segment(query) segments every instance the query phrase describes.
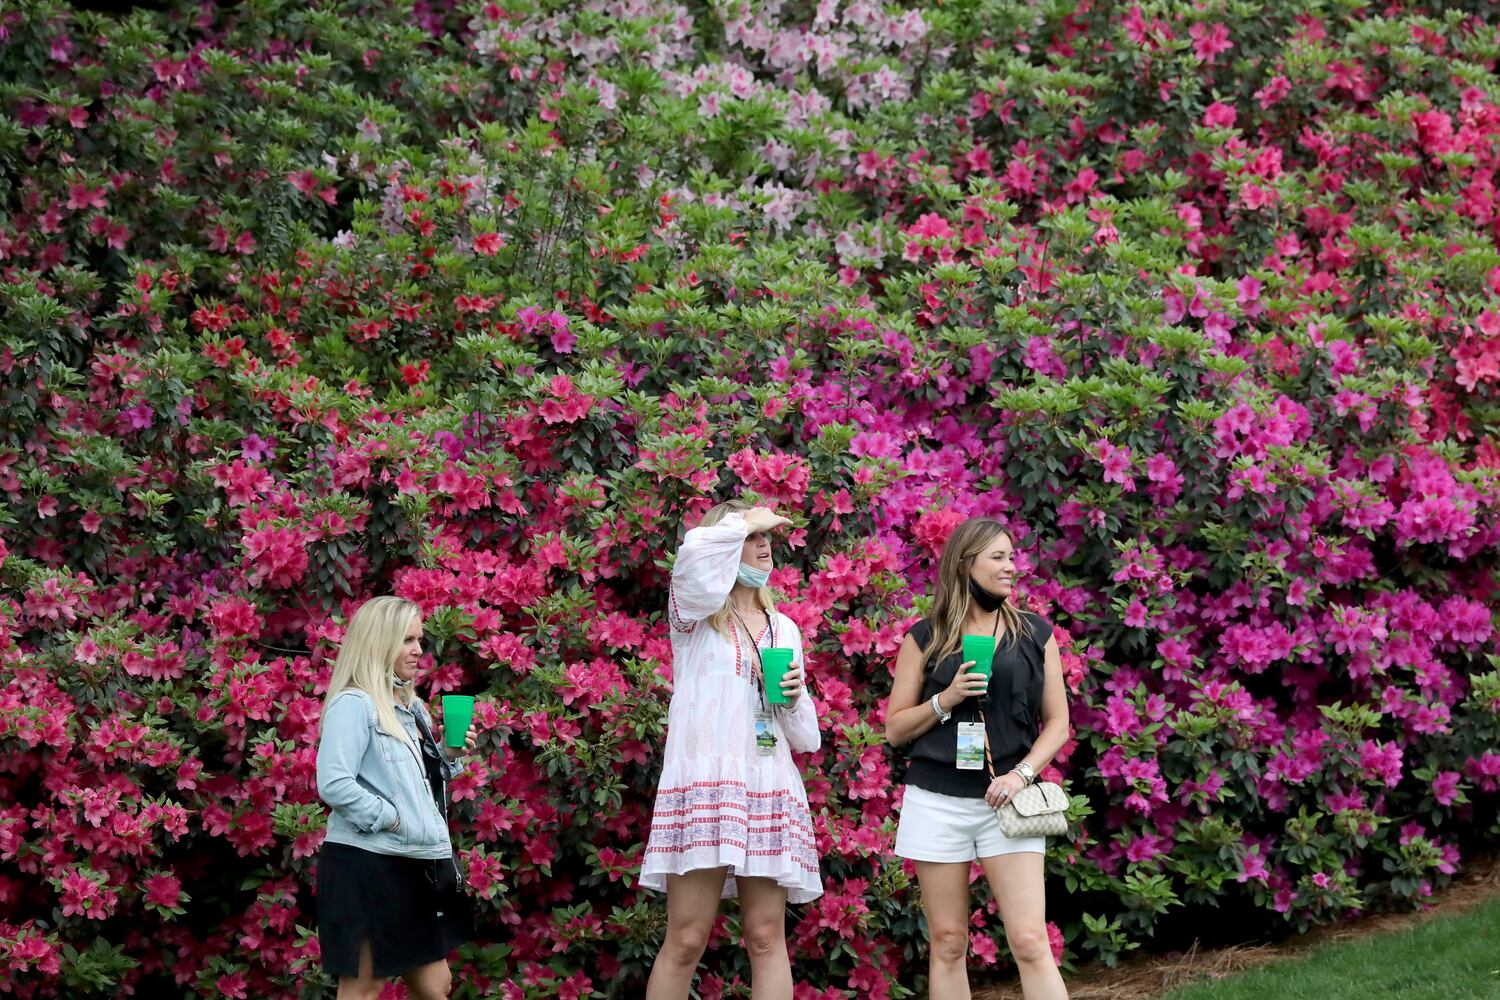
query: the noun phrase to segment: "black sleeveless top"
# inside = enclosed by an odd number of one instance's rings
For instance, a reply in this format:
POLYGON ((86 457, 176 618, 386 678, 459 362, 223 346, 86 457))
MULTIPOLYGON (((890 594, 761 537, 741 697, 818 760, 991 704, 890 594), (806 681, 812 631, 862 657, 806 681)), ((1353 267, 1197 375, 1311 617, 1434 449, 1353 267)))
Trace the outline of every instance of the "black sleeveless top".
MULTIPOLYGON (((1006 773, 1028 753, 1039 731, 1044 674, 1044 649, 1053 632, 1048 620, 1028 612, 1020 612, 1030 627, 1031 635, 1003 636, 997 644, 989 688, 983 698, 984 716, 997 775, 1006 773)), ((980 698, 969 698, 955 707, 948 723, 936 725, 912 742, 905 783, 937 793, 966 798, 982 798, 991 780, 988 770, 961 770, 956 767, 957 723, 980 721, 980 698)), ((954 651, 925 673, 921 700, 930 707, 931 698, 950 686, 962 662, 961 652, 954 651)), ((924 653, 932 638, 932 626, 924 618, 909 633, 924 653)))

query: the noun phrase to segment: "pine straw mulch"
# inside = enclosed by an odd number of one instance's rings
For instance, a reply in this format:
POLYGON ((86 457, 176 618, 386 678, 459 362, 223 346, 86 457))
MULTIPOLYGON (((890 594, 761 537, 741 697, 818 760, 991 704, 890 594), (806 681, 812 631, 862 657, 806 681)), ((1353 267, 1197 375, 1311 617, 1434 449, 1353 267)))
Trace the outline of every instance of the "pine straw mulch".
MULTIPOLYGON (((1376 914, 1321 928, 1276 944, 1245 945, 1201 950, 1195 946, 1184 953, 1168 955, 1142 955, 1126 960, 1113 970, 1102 965, 1088 966, 1067 975, 1070 1000, 1155 1000, 1173 990, 1202 981, 1219 979, 1298 956, 1313 948, 1385 932, 1408 929, 1439 915, 1459 914, 1480 903, 1500 895, 1500 854, 1471 864, 1459 879, 1440 892, 1428 909, 1412 912, 1376 914)), ((1023 1000, 1018 982, 974 990, 974 1000, 1023 1000)))

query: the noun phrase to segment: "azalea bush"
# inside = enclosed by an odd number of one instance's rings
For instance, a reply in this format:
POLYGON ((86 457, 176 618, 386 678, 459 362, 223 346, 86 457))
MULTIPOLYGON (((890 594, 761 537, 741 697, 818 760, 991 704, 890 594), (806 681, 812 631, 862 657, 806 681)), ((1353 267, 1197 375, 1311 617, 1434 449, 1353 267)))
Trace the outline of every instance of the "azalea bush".
MULTIPOLYGON (((0 13, 0 491, 0 987, 17 996, 324 997, 311 892, 325 817, 313 779, 320 702, 344 623, 365 596, 394 591, 423 606, 430 652, 422 690, 479 693, 480 757, 453 786, 453 827, 478 909, 479 936, 462 950, 457 997, 638 996, 665 924, 664 901, 636 889, 672 678, 664 592, 680 530, 720 498, 753 494, 794 519, 771 581, 805 636, 825 748, 803 760, 828 893, 789 916, 799 998, 906 997, 924 987, 925 940, 913 870, 891 855, 902 760, 881 738, 893 653, 924 607, 944 538, 967 515, 996 515, 1016 531, 1027 604, 1057 623, 1075 730, 1052 770, 1075 794, 1072 833, 1049 853, 1053 947, 1066 962, 1106 960, 1228 920, 1245 936, 1292 932, 1366 909, 1420 906, 1475 852, 1500 843, 1500 666, 1494 656, 1500 393, 1500 99, 1492 77, 1500 41, 1479 6, 956 0, 921 8, 871 2, 556 0, 354 6, 261 0, 103 14, 38 1, 0 13)), ((725 908, 699 984, 704 997, 749 995, 735 912, 725 908)), ((994 903, 979 884, 973 967, 1008 968, 994 903)))

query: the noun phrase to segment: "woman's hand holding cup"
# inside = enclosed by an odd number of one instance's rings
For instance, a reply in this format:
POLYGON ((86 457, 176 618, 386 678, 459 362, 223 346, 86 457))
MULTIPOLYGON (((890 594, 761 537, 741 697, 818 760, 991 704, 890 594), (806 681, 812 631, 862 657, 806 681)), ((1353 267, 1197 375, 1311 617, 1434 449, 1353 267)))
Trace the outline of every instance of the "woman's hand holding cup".
POLYGON ((977 662, 970 660, 961 665, 953 681, 938 697, 945 711, 951 711, 959 704, 970 697, 983 695, 989 686, 989 677, 979 672, 971 672, 977 662))
POLYGON ((443 713, 442 717, 445 754, 450 761, 455 760, 464 752, 473 753, 477 745, 473 719, 475 700, 474 696, 458 694, 445 694, 442 701, 443 713))
POLYGON ((463 755, 474 755, 477 751, 477 732, 472 727, 468 730, 462 750, 455 748, 444 746, 444 752, 450 761, 454 760, 463 755))
POLYGON ((794 705, 805 691, 805 686, 803 680, 803 668, 801 663, 793 663, 782 677, 780 688, 787 701, 788 705, 794 705))

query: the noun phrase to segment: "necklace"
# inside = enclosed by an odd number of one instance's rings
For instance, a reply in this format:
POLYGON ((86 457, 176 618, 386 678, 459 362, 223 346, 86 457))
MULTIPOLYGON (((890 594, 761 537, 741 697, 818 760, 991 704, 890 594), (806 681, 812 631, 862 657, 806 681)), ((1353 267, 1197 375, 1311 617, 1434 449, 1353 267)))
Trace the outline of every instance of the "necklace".
MULTIPOLYGON (((994 619, 992 629, 992 635, 998 636, 998 630, 1002 620, 1001 612, 998 610, 994 612, 994 619)), ((978 631, 982 631, 982 625, 981 627, 978 631)))

